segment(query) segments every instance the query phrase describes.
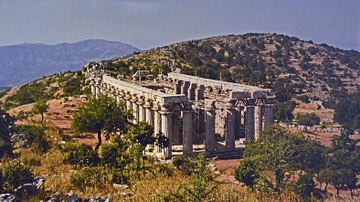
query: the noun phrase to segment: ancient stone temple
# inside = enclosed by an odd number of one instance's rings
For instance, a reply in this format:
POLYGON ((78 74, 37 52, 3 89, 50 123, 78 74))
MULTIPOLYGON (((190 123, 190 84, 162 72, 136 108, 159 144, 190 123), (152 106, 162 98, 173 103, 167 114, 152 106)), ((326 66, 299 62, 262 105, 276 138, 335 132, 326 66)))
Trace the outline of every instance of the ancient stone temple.
POLYGON ((114 78, 104 73, 94 72, 88 71, 87 76, 91 86, 91 91, 96 97, 100 93, 115 98, 118 102, 122 101, 126 103, 126 107, 133 110, 134 114, 134 124, 138 121, 145 121, 154 127, 155 134, 163 133, 169 139, 170 143, 168 147, 163 149, 155 147, 154 152, 161 153, 164 158, 171 158, 173 149, 175 145, 182 145, 182 151, 183 155, 190 155, 193 151, 194 145, 204 145, 205 152, 208 156, 215 155, 220 150, 231 151, 235 150, 235 142, 242 138, 246 141, 255 140, 260 136, 260 131, 273 123, 273 103, 274 95, 272 89, 264 89, 252 86, 195 77, 178 73, 170 73, 167 75, 160 75, 155 80, 147 81, 126 81, 114 78))

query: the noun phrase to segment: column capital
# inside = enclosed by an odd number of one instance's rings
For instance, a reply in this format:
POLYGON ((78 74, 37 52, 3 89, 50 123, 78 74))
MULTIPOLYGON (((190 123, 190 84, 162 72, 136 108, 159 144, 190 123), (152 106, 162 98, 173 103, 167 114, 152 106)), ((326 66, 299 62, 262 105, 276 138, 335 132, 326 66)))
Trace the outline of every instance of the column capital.
POLYGON ((256 99, 252 98, 250 98, 246 100, 246 107, 254 107, 255 105, 256 99))
POLYGON ((270 106, 268 105, 273 105, 275 100, 275 97, 273 96, 271 97, 267 97, 265 100, 265 105, 270 106))
POLYGON ((205 103, 205 105, 204 109, 208 111, 215 110, 216 109, 215 102, 216 101, 211 100, 207 100, 206 98, 205 103))
POLYGON ((137 95, 136 94, 132 94, 134 95, 131 95, 131 97, 130 101, 134 103, 136 103, 138 99, 137 95))
POLYGON ((170 103, 164 103, 160 105, 161 109, 160 107, 160 112, 163 113, 172 112, 170 111, 171 105, 170 103))
POLYGON ((137 104, 139 105, 143 105, 145 102, 145 98, 143 96, 139 96, 141 97, 138 97, 138 99, 136 103, 137 104))
POLYGON ((233 109, 235 106, 237 100, 233 100, 233 99, 229 101, 228 101, 225 106, 227 110, 228 109, 229 111, 229 109, 233 109))
POLYGON ((151 101, 147 100, 145 100, 144 105, 145 108, 151 108, 152 104, 151 101))

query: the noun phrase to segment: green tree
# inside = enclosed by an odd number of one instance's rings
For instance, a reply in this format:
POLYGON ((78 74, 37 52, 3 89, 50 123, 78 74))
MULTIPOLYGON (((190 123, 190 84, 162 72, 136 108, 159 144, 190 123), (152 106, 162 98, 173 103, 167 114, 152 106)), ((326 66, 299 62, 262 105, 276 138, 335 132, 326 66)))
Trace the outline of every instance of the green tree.
POLYGON ((47 128, 46 126, 42 125, 43 126, 31 125, 21 125, 17 127, 18 132, 25 135, 27 141, 25 142, 29 145, 27 146, 31 146, 34 151, 40 153, 45 153, 50 147, 50 145, 47 139, 46 140, 45 132, 47 128))
POLYGON ((39 100, 35 102, 32 108, 32 112, 35 114, 40 114, 42 118, 41 121, 42 124, 44 120, 44 113, 48 111, 49 106, 45 100, 39 100))
POLYGON ((274 119, 278 121, 289 123, 293 120, 294 116, 293 113, 292 113, 296 105, 297 104, 293 101, 281 102, 276 101, 275 103, 274 110, 274 119))
POLYGON ((126 152, 130 146, 129 142, 119 135, 117 135, 112 138, 112 143, 102 146, 101 153, 102 158, 101 160, 103 165, 105 165, 116 168, 120 169, 124 169, 126 165, 130 162, 130 158, 127 152, 126 152))
POLYGON ((360 129, 360 89, 357 89, 357 92, 350 94, 349 95, 345 94, 344 98, 340 99, 338 103, 335 108, 334 120, 338 122, 343 125, 343 127, 347 129, 352 130, 360 129))
POLYGON ((150 167, 146 167, 145 164, 145 159, 143 153, 145 149, 145 148, 148 144, 152 144, 155 142, 155 138, 153 135, 154 131, 153 127, 146 122, 142 121, 137 123, 131 127, 126 135, 127 138, 131 141, 130 156, 132 160, 132 164, 130 166, 136 177, 138 177, 139 173, 143 172, 144 175, 146 173, 145 172, 150 170, 150 167))
POLYGON ((319 171, 324 163, 318 163, 325 161, 324 149, 316 142, 299 134, 290 133, 283 128, 275 125, 264 130, 261 136, 257 141, 250 144, 246 147, 244 154, 244 160, 253 162, 247 164, 260 170, 263 177, 260 177, 262 184, 268 185, 269 188, 278 193, 280 193, 286 188, 289 183, 284 173, 293 173, 300 170, 305 172, 312 176, 319 171), (269 171, 273 172, 269 176, 269 172, 262 172, 264 171, 269 171))
POLYGON ((318 125, 320 122, 320 117, 314 113, 304 114, 298 113, 296 117, 296 120, 298 124, 311 127, 315 125, 318 125))
POLYGON ((258 168, 256 164, 251 160, 246 158, 247 159, 242 160, 240 163, 239 167, 235 169, 235 178, 239 181, 243 183, 247 186, 248 186, 253 190, 254 190, 256 183, 256 182, 260 176, 260 173, 258 168))
POLYGON ((350 133, 349 131, 343 131, 341 135, 332 139, 332 146, 330 150, 327 158, 327 162, 326 167, 322 170, 320 172, 318 179, 321 183, 331 184, 335 187, 337 191, 337 195, 339 195, 340 190, 346 187, 349 189, 351 194, 353 189, 356 189, 356 182, 358 181, 357 177, 360 173, 360 146, 357 145, 357 141, 354 140, 349 137, 350 133))
POLYGON ((78 112, 75 113, 73 122, 72 123, 72 129, 77 133, 88 132, 92 132, 97 133, 98 138, 98 142, 95 148, 96 151, 102 144, 102 136, 101 138, 102 131, 105 135, 105 139, 109 139, 110 135, 114 134, 117 132, 126 132, 128 128, 129 124, 128 120, 132 118, 131 111, 127 110, 126 111, 123 103, 117 104, 115 100, 109 97, 104 96, 100 95, 98 99, 92 98, 86 103, 85 103, 80 107, 78 112))

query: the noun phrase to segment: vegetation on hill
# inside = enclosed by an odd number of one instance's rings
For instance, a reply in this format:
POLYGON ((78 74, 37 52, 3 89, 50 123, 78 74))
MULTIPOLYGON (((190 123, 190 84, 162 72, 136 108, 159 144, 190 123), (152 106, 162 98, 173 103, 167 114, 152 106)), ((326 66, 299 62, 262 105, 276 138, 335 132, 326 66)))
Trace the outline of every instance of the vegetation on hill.
POLYGON ((182 73, 208 78, 218 79, 271 88, 276 80, 280 78, 289 78, 289 84, 296 94, 307 93, 312 100, 317 99, 325 100, 332 96, 338 96, 338 93, 346 91, 353 92, 360 83, 359 74, 360 60, 359 62, 360 52, 352 50, 349 51, 331 47, 325 44, 317 45, 310 41, 304 41, 297 38, 283 35, 273 34, 247 34, 243 35, 234 35, 215 37, 178 43, 164 47, 153 49, 126 57, 106 62, 106 65, 109 70, 116 70, 124 74, 128 74, 140 69, 150 69, 155 76, 161 71, 165 73, 179 67, 182 73), (129 67, 130 71, 125 71, 129 67))
POLYGON ((349 133, 343 132, 341 136, 333 138, 331 148, 327 149, 316 142, 300 134, 291 133, 278 126, 274 126, 267 129, 257 141, 247 146, 244 153, 244 157, 236 171, 235 177, 241 182, 253 189, 257 189, 269 192, 279 193, 292 190, 304 199, 309 199, 315 188, 315 177, 320 183, 320 189, 322 188, 322 184, 326 184, 325 191, 329 183, 336 188, 338 197, 340 190, 350 190, 351 196, 353 196, 353 190, 356 189, 357 177, 360 173, 360 146, 356 145, 357 141, 353 140, 349 138, 349 133))
POLYGON ((4 108, 8 110, 15 107, 31 103, 39 102, 43 102, 51 99, 64 97, 75 96, 83 94, 90 94, 90 89, 85 82, 85 78, 80 71, 76 72, 69 72, 62 74, 58 75, 56 74, 52 76, 42 78, 22 86, 20 88, 16 93, 8 98, 4 104, 4 108))

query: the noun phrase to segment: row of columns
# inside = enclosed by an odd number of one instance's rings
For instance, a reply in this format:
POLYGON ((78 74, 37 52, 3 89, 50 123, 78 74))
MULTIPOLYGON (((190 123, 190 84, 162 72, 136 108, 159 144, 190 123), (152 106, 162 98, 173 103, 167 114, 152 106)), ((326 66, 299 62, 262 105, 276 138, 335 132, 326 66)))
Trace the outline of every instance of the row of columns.
MULTIPOLYGON (((147 100, 143 97, 139 97, 128 93, 124 95, 115 90, 111 90, 111 87, 107 87, 106 85, 98 85, 94 84, 90 87, 92 92, 97 98, 99 93, 109 96, 113 97, 117 102, 124 101, 125 103, 126 109, 134 111, 133 112, 134 119, 132 120, 134 124, 141 121, 145 121, 154 127, 154 134, 156 135, 161 133, 168 138, 169 142, 168 146, 162 149, 157 146, 156 145, 154 149, 156 153, 162 152, 165 158, 172 158, 172 142, 173 126, 172 109, 170 109, 170 103, 164 103, 160 104, 154 103, 150 100, 147 100)), ((183 138, 183 151, 184 155, 189 155, 193 152, 192 129, 191 125, 192 121, 192 116, 193 112, 191 107, 191 103, 184 102, 182 105, 181 115, 183 123, 183 138)))
MULTIPOLYGON (((236 105, 237 100, 230 100, 230 102, 226 103, 225 109, 226 111, 224 132, 225 146, 227 150, 231 150, 235 149, 235 134, 240 134, 242 117, 242 110, 245 110, 244 121, 245 137, 247 141, 254 141, 260 137, 260 132, 269 125, 273 124, 273 97, 266 98, 258 99, 250 98, 242 100, 244 102, 244 106, 236 105)), ((201 101, 205 102, 204 111, 205 117, 204 121, 205 127, 205 149, 210 153, 214 152, 216 143, 215 138, 215 122, 216 116, 215 105, 215 101, 205 98, 205 86, 187 81, 177 80, 174 85, 174 94, 183 94, 187 96, 189 100, 197 102, 201 101)))

